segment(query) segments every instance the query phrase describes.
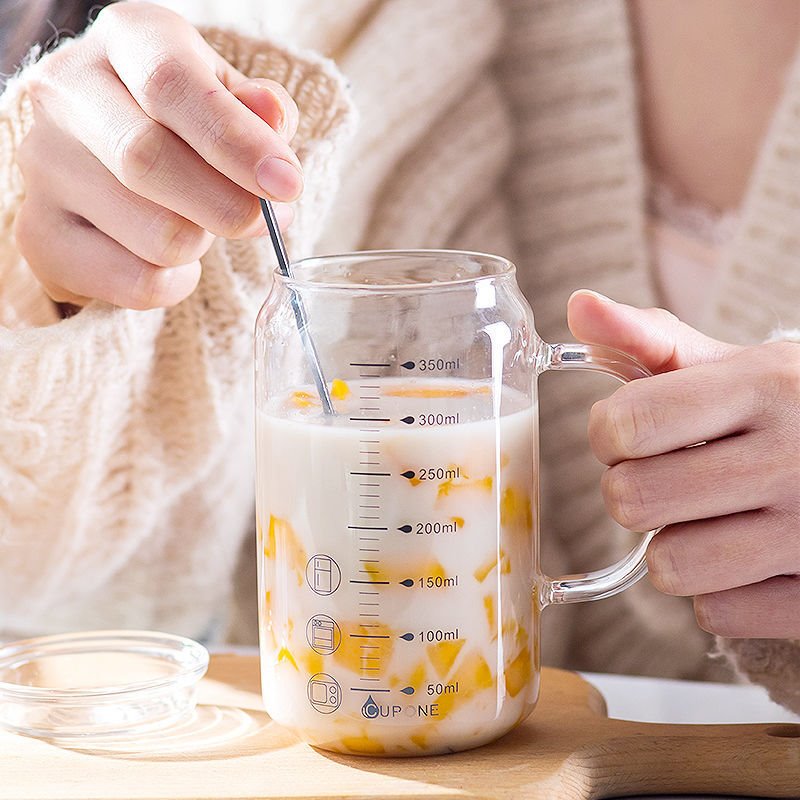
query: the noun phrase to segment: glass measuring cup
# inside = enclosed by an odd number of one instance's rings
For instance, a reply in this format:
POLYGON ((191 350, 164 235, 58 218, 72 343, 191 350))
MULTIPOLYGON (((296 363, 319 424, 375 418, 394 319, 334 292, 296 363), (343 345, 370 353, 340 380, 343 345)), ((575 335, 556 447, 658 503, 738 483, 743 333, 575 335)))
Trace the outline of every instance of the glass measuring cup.
POLYGON ((544 343, 535 331, 532 311, 518 287, 513 264, 498 256, 452 251, 384 251, 307 259, 294 264, 294 278, 277 275, 256 328, 257 494, 260 641, 263 694, 268 714, 309 743, 337 752, 376 755, 419 755, 466 750, 497 738, 525 719, 536 705, 540 674, 539 615, 547 605, 608 597, 630 586, 645 573, 645 552, 651 533, 621 562, 590 574, 553 579, 541 574, 538 555, 539 518, 537 376, 548 369, 591 369, 628 381, 649 374, 635 359, 604 347, 544 343), (297 326, 293 297, 301 300, 337 413, 324 415, 297 326))

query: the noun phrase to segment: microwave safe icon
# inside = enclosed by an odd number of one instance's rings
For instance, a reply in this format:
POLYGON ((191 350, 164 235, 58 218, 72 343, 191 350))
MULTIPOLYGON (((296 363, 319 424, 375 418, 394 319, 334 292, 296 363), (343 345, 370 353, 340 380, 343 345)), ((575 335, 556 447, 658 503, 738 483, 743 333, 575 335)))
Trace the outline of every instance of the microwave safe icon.
POLYGON ((342 697, 341 687, 334 677, 326 673, 317 673, 309 679, 307 690, 309 702, 318 712, 328 714, 333 712, 340 706, 342 697))
POLYGON ((330 595, 338 589, 341 581, 341 572, 338 565, 330 556, 323 554, 316 554, 309 559, 306 569, 307 582, 312 590, 319 595, 330 595))

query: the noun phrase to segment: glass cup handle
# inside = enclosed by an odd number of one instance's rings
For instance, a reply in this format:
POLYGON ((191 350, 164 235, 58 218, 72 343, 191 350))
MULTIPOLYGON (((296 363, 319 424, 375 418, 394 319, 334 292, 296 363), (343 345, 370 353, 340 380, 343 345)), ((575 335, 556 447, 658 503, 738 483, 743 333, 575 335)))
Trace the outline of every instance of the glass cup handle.
MULTIPOLYGON (((542 587, 541 602, 543 606, 596 600, 610 597, 632 586, 647 573, 646 552, 648 544, 660 528, 644 533, 641 541, 629 554, 616 563, 606 568, 581 574, 553 578, 545 577, 542 587)), ((593 345, 560 343, 545 345, 539 372, 547 370, 567 370, 586 369, 611 375, 624 383, 653 375, 647 368, 631 356, 611 348, 593 345)))

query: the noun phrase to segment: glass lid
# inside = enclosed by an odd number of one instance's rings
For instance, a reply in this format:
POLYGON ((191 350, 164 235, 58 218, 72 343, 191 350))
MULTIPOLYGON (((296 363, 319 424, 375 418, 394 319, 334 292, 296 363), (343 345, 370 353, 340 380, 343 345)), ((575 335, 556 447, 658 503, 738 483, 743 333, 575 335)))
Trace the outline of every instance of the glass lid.
POLYGON ((0 726, 18 733, 54 740, 63 739, 71 740, 145 733, 172 725, 195 709, 197 684, 208 668, 209 654, 203 646, 189 639, 169 634, 141 631, 99 631, 50 636, 19 641, 0 646, 0 726))

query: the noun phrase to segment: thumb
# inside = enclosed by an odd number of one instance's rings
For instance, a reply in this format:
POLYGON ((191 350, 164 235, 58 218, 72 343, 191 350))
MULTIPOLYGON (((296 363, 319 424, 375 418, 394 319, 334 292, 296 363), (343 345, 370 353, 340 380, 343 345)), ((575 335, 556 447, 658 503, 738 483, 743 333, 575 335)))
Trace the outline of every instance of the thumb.
POLYGON ((570 331, 581 342, 608 346, 625 352, 639 360, 654 373, 664 372, 698 364, 723 360, 742 348, 709 338, 681 321, 671 313, 661 308, 641 309, 614 301, 597 293, 583 289, 573 293, 568 302, 567 314, 570 331))

